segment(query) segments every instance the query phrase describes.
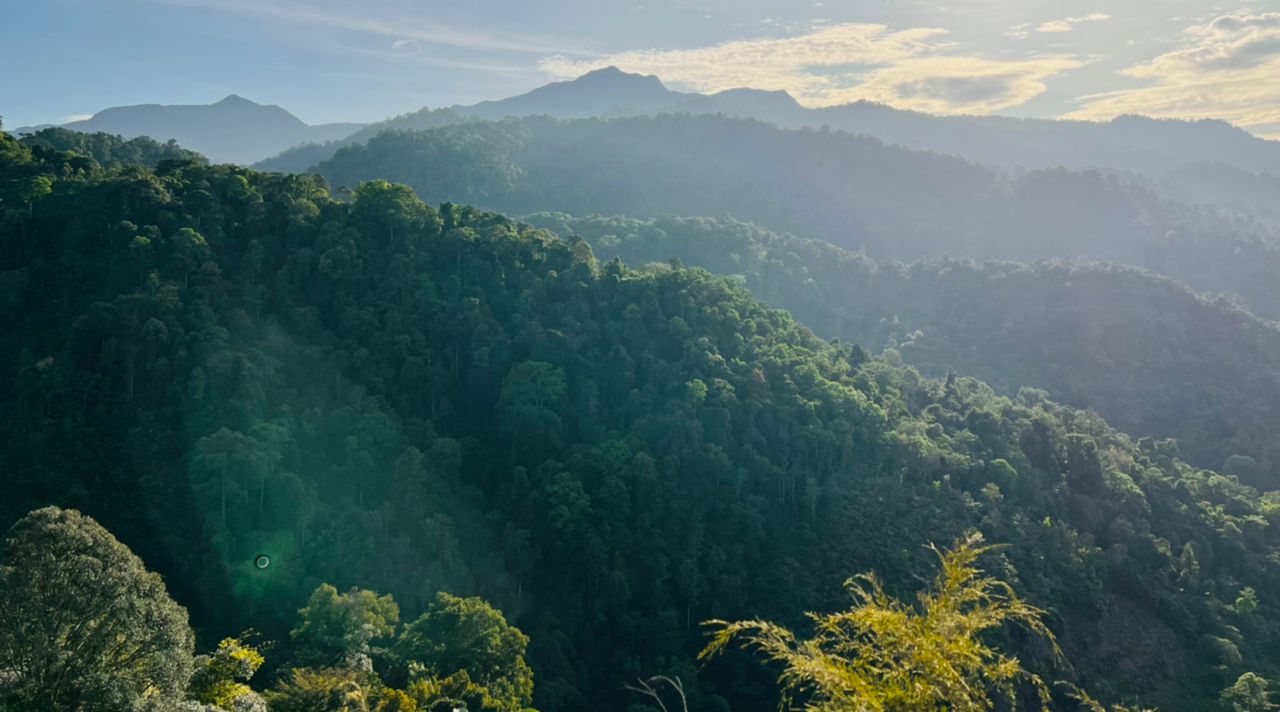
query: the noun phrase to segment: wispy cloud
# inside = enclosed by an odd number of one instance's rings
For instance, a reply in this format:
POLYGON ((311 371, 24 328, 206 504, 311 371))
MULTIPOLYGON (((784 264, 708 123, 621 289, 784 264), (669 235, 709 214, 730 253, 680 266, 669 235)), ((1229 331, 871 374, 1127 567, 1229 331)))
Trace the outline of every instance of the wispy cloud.
POLYGON ((1098 22, 1110 20, 1112 16, 1102 13, 1091 13, 1086 15, 1075 17, 1070 17, 1044 22, 1036 28, 1036 31, 1042 33, 1059 33, 1071 31, 1081 24, 1098 22))
POLYGON ((382 37, 398 41, 418 42, 470 50, 495 51, 544 54, 548 52, 583 54, 585 50, 558 40, 535 36, 492 34, 425 21, 419 16, 378 17, 364 6, 350 6, 357 9, 350 11, 324 9, 313 3, 305 4, 288 0, 151 0, 158 3, 200 8, 279 22, 283 24, 324 28, 382 37))
POLYGON ((1068 115, 1073 118, 1104 119, 1127 113, 1139 113, 1160 117, 1224 119, 1265 136, 1280 138, 1280 33, 1280 13, 1236 13, 1220 16, 1205 24, 1193 25, 1182 32, 1178 47, 1151 60, 1122 70, 1122 75, 1147 82, 1145 86, 1082 97, 1083 107, 1068 115))
POLYGON ((848 23, 810 28, 798 35, 737 41, 690 49, 629 51, 587 59, 572 59, 559 54, 541 60, 541 69, 556 77, 567 78, 611 64, 627 71, 652 74, 696 91, 717 91, 739 87, 789 91, 800 101, 813 105, 828 105, 866 99, 924 111, 943 113, 988 113, 1020 105, 1045 90, 1044 79, 1082 65, 1080 60, 1064 55, 1046 55, 1017 60, 993 60, 959 53, 954 45, 944 40, 947 30, 927 27, 893 30, 882 24, 848 23))

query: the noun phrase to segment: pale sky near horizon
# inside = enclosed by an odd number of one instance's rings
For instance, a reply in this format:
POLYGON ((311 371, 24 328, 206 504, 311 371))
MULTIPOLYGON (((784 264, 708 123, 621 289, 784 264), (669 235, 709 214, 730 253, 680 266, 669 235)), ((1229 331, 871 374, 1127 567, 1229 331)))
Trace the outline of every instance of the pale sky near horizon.
POLYGON ((591 0, 425 2, 404 0, 0 0, 0 114, 8 126, 65 122, 112 105, 210 103, 232 93, 284 107, 310 123, 377 120, 420 108, 500 98, 606 65, 658 76, 672 89, 712 91, 742 86, 785 90, 812 107, 864 99, 930 112, 1105 119, 1125 112, 1177 118, 1221 118, 1271 138, 1280 138, 1280 0, 1209 1, 1205 0, 986 0, 843 2, 832 0, 591 0))

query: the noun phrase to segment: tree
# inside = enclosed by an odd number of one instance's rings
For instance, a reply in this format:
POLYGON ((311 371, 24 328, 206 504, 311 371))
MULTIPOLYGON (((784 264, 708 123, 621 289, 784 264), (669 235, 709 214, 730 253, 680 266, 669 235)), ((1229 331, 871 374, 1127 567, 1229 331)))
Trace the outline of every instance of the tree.
POLYGON ((258 697, 245 683, 250 680, 265 660, 260 652, 237 638, 226 638, 221 641, 217 649, 209 655, 198 656, 195 660, 195 670, 188 689, 188 696, 197 701, 230 710, 235 708, 242 698, 258 697))
POLYGON ((849 579, 845 584, 856 604, 849 610, 831 614, 808 614, 815 626, 814 638, 802 640, 782 626, 758 620, 729 623, 715 619, 706 623, 714 629, 712 641, 698 656, 703 660, 723 652, 734 640, 741 639, 743 648, 758 647, 769 659, 782 664, 783 706, 788 709, 795 698, 808 696, 807 710, 825 711, 907 712, 922 709, 987 710, 994 708, 993 694, 1015 704, 1019 683, 1028 683, 1046 710, 1050 693, 1039 677, 1025 670, 1017 659, 996 651, 983 641, 982 633, 1018 622, 1053 642, 1053 635, 1041 622, 1044 612, 1022 601, 1007 583, 983 574, 976 559, 995 547, 982 545, 982 536, 976 533, 957 541, 949 551, 939 553, 940 569, 930 589, 919 594, 917 607, 891 598, 872 572, 849 579))
POLYGON ((382 180, 372 180, 360 184, 354 193, 351 211, 354 223, 365 228, 369 234, 380 236, 386 234, 384 244, 389 245, 395 241, 397 232, 402 234, 435 218, 435 212, 420 200, 409 187, 382 180))
POLYGON ((301 622, 290 634, 298 646, 298 659, 307 665, 338 665, 350 663, 351 657, 370 653, 373 641, 394 635, 399 621, 399 607, 390 595, 379 596, 372 591, 354 589, 341 594, 331 584, 322 584, 311 594, 307 606, 299 611, 301 622))
POLYGON ((331 669, 317 670, 297 668, 273 690, 267 695, 272 712, 369 712, 368 696, 357 672, 341 669, 331 669))
POLYGON ((484 708, 501 712, 518 711, 530 703, 533 690, 533 673, 523 658, 529 639, 518 629, 508 624, 501 612, 479 598, 460 598, 441 592, 426 612, 404 630, 393 649, 394 656, 408 669, 420 666, 418 677, 444 682, 462 671, 467 674, 468 685, 483 687, 484 708))
POLYGON ((499 404, 503 427, 511 436, 514 450, 522 453, 531 462, 536 462, 541 454, 560 443, 563 427, 560 411, 566 396, 567 390, 563 372, 552 364, 540 361, 527 361, 513 367, 502 382, 499 404))
POLYGON ((1241 591, 1235 602, 1233 607, 1236 612, 1241 615, 1248 616, 1254 613, 1258 607, 1258 598, 1255 590, 1251 587, 1244 587, 1241 591))
POLYGON ((95 521, 77 511, 48 507, 29 513, 10 528, 0 560, 0 671, 10 682, 0 699, 15 709, 109 710, 134 709, 148 699, 178 699, 191 676, 194 640, 185 609, 171 600, 159 575, 146 570, 141 560, 95 521))
POLYGON ((187 227, 183 227, 170 237, 172 257, 176 269, 181 271, 184 287, 189 286, 189 274, 210 258, 211 253, 205 237, 194 229, 187 227))
POLYGON ((1220 699, 1224 705, 1229 705, 1233 712, 1263 712, 1280 708, 1270 701, 1269 686, 1268 681, 1252 672, 1246 672, 1240 676, 1232 686, 1222 691, 1220 699))

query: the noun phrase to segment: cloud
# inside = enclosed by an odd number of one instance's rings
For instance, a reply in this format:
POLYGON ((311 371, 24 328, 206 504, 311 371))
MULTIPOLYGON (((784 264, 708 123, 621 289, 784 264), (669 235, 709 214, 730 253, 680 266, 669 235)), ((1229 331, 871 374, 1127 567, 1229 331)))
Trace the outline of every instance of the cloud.
POLYGON ((316 3, 302 3, 285 0, 151 0, 163 4, 200 8, 289 24, 323 28, 384 37, 399 41, 426 43, 469 50, 532 53, 553 52, 583 54, 583 49, 568 46, 562 42, 545 38, 517 35, 497 35, 469 29, 464 29, 422 20, 420 16, 378 17, 366 6, 358 12, 325 10, 316 3))
POLYGON ((1238 13, 1220 16, 1206 24, 1194 25, 1182 31, 1178 47, 1147 62, 1131 66, 1121 71, 1122 75, 1145 82, 1144 86, 1082 97, 1082 107, 1067 116, 1071 118, 1104 119, 1127 113, 1139 113, 1161 118, 1221 118, 1265 136, 1280 138, 1280 33, 1280 13, 1238 13))
POLYGON ((1111 16, 1103 13, 1091 13, 1087 15, 1075 17, 1071 17, 1045 22, 1037 27, 1036 31, 1042 33, 1059 33, 1072 31, 1077 25, 1105 21, 1111 19, 1111 16))
POLYGON ((994 60, 960 54, 944 38, 947 30, 924 27, 893 31, 881 24, 848 23, 809 28, 798 35, 735 41, 691 49, 629 51, 587 59, 572 59, 559 55, 544 58, 539 67, 556 78, 570 78, 611 64, 626 71, 657 75, 663 79, 697 91, 712 92, 741 87, 788 91, 806 105, 830 105, 864 99, 934 113, 988 113, 1020 105, 1045 91, 1044 79, 1082 65, 1078 59, 1060 55, 1047 55, 1018 60, 994 60))

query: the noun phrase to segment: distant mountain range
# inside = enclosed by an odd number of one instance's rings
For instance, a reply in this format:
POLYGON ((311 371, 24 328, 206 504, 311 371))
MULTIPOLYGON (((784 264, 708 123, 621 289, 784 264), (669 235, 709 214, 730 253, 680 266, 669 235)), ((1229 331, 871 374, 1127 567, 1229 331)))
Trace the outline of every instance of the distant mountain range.
MULTIPOLYGON (((231 95, 211 105, 170 105, 150 104, 107 108, 87 119, 63 124, 64 128, 90 133, 103 132, 131 138, 147 136, 159 141, 175 140, 184 147, 198 151, 214 161, 247 164, 302 143, 331 141, 350 135, 364 125, 356 123, 340 123, 309 125, 279 106, 259 104, 235 95, 231 95)), ((34 131, 45 127, 22 127, 14 132, 20 134, 34 131)))
POLYGON ((564 119, 595 117, 610 118, 667 113, 716 114, 756 119, 788 128, 828 128, 876 137, 887 143, 961 157, 1014 172, 1054 167, 1143 174, 1139 181, 1184 202, 1209 204, 1280 223, 1280 142, 1262 139, 1222 121, 1163 120, 1131 115, 1104 122, 1012 118, 997 116, 937 116, 864 101, 823 108, 806 108, 785 92, 742 88, 707 95, 669 90, 657 77, 631 74, 612 67, 591 72, 574 80, 548 84, 524 94, 497 101, 416 112, 375 123, 340 141, 295 148, 256 164, 261 169, 294 172, 309 170, 344 146, 363 143, 384 130, 420 130, 463 121, 541 115, 564 119))
POLYGON ((1163 120, 1124 115, 1108 122, 1093 122, 984 116, 937 116, 864 101, 823 108, 806 108, 784 91, 735 89, 707 95, 670 90, 657 77, 631 74, 610 66, 569 81, 551 83, 517 96, 465 106, 422 110, 367 125, 349 123, 309 126, 280 107, 260 105, 233 95, 211 105, 183 106, 147 105, 106 109, 87 120, 65 125, 73 130, 113 132, 128 137, 147 135, 159 140, 171 138, 216 160, 253 164, 267 170, 298 172, 308 170, 344 146, 363 143, 384 130, 422 130, 455 123, 535 115, 566 119, 596 117, 609 118, 666 113, 719 114, 756 119, 788 128, 828 128, 873 136, 890 144, 954 155, 1015 172, 1056 166, 1144 174, 1149 185, 1183 201, 1213 204, 1273 221, 1280 221, 1276 188, 1280 181, 1280 142, 1262 139, 1222 121, 1163 120))

